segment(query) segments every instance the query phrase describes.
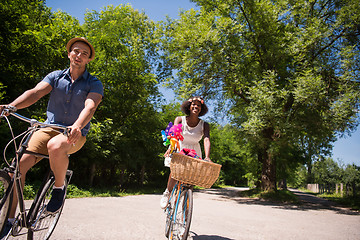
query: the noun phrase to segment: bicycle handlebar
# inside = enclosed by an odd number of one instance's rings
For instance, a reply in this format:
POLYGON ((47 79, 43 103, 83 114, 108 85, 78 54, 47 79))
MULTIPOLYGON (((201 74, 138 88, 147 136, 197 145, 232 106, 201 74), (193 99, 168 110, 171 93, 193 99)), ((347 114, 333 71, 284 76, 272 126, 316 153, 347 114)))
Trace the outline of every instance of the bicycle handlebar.
POLYGON ((63 125, 57 124, 49 124, 41 122, 35 119, 30 119, 17 113, 15 113, 16 110, 17 109, 11 106, 6 106, 3 110, 0 115, 0 118, 10 114, 11 115, 23 121, 30 123, 30 126, 33 127, 41 126, 42 127, 51 127, 63 130, 64 131, 63 134, 67 136, 69 135, 71 129, 68 127, 63 125))

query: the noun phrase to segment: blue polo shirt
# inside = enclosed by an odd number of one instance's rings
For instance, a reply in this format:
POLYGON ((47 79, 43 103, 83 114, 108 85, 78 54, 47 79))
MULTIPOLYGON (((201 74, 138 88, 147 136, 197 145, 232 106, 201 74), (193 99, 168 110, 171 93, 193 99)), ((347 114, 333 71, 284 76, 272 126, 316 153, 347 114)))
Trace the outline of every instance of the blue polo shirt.
MULTIPOLYGON (((103 86, 100 80, 89 74, 87 70, 85 70, 84 74, 77 79, 72 84, 70 73, 70 68, 65 70, 60 70, 49 73, 42 81, 49 83, 52 87, 52 92, 51 90, 47 110, 47 118, 46 123, 59 124, 67 126, 71 126, 77 119, 80 113, 85 107, 85 100, 90 92, 100 93, 103 97, 103 86)), ((82 135, 86 136, 90 128, 90 121, 82 130, 82 135)))

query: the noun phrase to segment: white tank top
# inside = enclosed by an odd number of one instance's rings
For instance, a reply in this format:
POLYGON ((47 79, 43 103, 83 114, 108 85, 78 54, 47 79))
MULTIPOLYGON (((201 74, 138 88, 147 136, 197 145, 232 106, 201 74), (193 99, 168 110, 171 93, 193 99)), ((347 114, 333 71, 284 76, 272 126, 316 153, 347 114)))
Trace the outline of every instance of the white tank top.
POLYGON ((201 148, 199 142, 202 138, 203 137, 204 121, 200 119, 199 123, 195 127, 191 127, 187 125, 186 116, 182 116, 182 130, 183 130, 182 134, 184 138, 184 140, 180 142, 180 149, 187 148, 193 149, 196 151, 197 155, 201 157, 202 159, 202 153, 201 148))

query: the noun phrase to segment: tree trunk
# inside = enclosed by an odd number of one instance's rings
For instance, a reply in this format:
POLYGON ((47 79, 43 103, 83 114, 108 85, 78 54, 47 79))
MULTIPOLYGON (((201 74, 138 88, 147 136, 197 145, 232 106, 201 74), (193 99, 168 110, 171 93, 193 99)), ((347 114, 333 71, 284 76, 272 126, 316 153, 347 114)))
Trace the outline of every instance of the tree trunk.
POLYGON ((93 184, 96 168, 96 164, 94 163, 92 163, 90 171, 90 177, 89 182, 90 180, 90 186, 93 186, 93 184))
POLYGON ((267 150, 263 150, 263 152, 259 153, 258 156, 259 161, 262 162, 262 166, 261 185, 261 190, 266 191, 274 191, 277 189, 276 186, 276 162, 274 158, 272 158, 272 156, 267 150))
POLYGON ((146 164, 142 165, 140 175, 140 185, 143 186, 145 179, 145 165, 146 164))
POLYGON ((312 167, 312 161, 310 156, 309 159, 306 164, 307 166, 307 183, 315 183, 313 182, 312 167))
POLYGON ((261 184, 260 182, 261 190, 266 191, 273 191, 277 190, 276 183, 276 163, 275 158, 270 152, 270 148, 271 142, 273 142, 275 138, 274 133, 274 127, 270 127, 263 130, 263 136, 266 140, 267 138, 267 143, 264 148, 260 149, 258 153, 258 160, 262 163, 261 184))

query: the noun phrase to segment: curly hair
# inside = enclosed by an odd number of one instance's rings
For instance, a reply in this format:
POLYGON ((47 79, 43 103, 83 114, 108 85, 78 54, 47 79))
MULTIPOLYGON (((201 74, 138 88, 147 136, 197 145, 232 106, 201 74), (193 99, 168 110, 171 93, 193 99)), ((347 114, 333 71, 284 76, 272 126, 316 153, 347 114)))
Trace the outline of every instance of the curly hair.
POLYGON ((187 100, 182 103, 181 107, 181 111, 187 115, 187 116, 190 115, 190 107, 192 102, 196 100, 200 102, 201 104, 201 110, 199 114, 199 116, 203 116, 208 112, 208 108, 204 102, 203 98, 199 96, 194 96, 187 100))

